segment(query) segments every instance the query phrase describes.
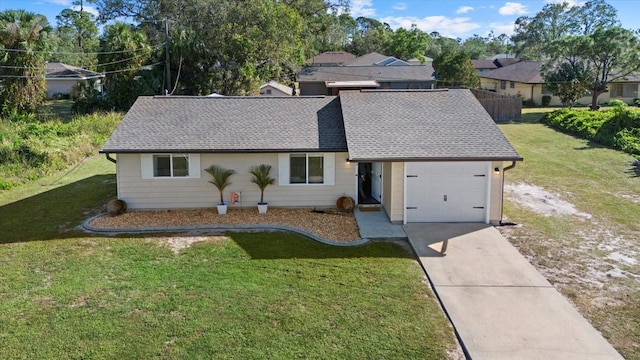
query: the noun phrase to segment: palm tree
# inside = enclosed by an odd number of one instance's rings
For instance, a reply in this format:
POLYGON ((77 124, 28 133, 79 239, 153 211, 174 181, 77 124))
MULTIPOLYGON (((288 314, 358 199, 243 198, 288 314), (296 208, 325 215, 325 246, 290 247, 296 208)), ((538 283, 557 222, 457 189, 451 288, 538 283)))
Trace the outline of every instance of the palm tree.
POLYGON ((232 175, 236 173, 235 170, 229 169, 216 165, 212 165, 204 170, 212 176, 212 180, 208 181, 211 183, 217 188, 220 194, 220 205, 224 205, 223 191, 227 187, 232 183, 228 180, 232 175))
POLYGON ((275 179, 269 176, 270 171, 272 167, 266 164, 260 164, 262 165, 252 166, 249 171, 253 176, 251 182, 255 183, 259 188, 261 192, 260 200, 259 204, 262 205, 264 204, 264 198, 263 200, 264 191, 268 185, 272 185, 275 181, 275 179))
POLYGON ((7 10, 0 13, 0 43, 4 49, 13 49, 3 53, 0 57, 0 77, 2 84, 0 91, 0 101, 3 105, 3 111, 35 112, 38 106, 42 104, 46 97, 45 69, 48 52, 53 48, 53 42, 50 35, 51 29, 45 16, 21 10, 7 10))

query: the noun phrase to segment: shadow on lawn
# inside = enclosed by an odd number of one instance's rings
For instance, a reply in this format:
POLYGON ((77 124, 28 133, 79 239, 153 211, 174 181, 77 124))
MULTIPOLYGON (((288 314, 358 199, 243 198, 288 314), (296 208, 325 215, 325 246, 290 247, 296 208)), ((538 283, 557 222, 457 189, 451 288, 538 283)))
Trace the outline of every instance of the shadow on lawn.
POLYGON ((94 236, 81 231, 76 228, 88 217, 103 211, 107 201, 116 196, 115 175, 97 175, 62 186, 57 187, 39 194, 0 207, 0 243, 9 243, 66 238, 80 236, 94 236))
POLYGON ((407 249, 397 244, 389 242, 373 242, 365 245, 349 247, 326 245, 297 234, 282 232, 262 232, 258 233, 232 233, 226 234, 253 259, 273 260, 278 259, 315 259, 338 258, 403 258, 412 259, 415 257, 407 249))

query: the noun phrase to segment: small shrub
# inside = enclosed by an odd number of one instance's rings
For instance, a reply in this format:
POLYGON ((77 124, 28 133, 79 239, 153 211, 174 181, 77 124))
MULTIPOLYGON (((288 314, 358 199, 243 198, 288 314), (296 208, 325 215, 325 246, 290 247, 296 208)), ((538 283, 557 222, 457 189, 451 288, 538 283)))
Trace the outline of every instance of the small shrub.
POLYGON ((635 98, 633 101, 633 102, 635 105, 640 107, 640 98, 635 98))
POLYGON ((552 97, 549 95, 543 95, 542 98, 542 106, 548 107, 550 104, 552 97))
POLYGON ((127 211, 127 205, 125 201, 118 199, 113 199, 108 202, 107 207, 107 211, 110 216, 117 216, 123 214, 127 211))
POLYGON ((533 107, 537 106, 534 100, 532 99, 525 99, 527 100, 523 100, 523 106, 528 107, 533 107))

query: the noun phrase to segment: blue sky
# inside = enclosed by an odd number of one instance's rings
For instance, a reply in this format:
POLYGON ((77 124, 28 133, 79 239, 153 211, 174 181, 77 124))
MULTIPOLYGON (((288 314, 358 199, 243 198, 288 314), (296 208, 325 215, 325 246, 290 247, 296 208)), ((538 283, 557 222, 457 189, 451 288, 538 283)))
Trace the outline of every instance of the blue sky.
MULTIPOLYGON (((394 29, 401 27, 409 28, 414 23, 422 30, 428 32, 436 31, 445 36, 466 38, 476 34, 484 36, 493 30, 496 35, 503 33, 510 35, 513 30, 513 24, 516 18, 523 15, 532 16, 542 9, 544 5, 550 2, 557 2, 562 0, 511 0, 507 1, 485 0, 351 0, 351 13, 354 17, 363 16, 374 18, 387 23, 394 29)), ((70 8, 72 0, 0 0, 0 10, 21 8, 30 11, 46 15, 49 19, 51 24, 55 26, 55 16, 66 8, 70 8)), ((640 0, 608 0, 607 2, 618 9, 618 16, 622 23, 623 27, 630 29, 640 29, 640 0)), ((95 9, 90 4, 86 4, 84 10, 95 13, 95 9)), ((579 0, 564 0, 572 4, 578 4, 585 1, 579 0)))

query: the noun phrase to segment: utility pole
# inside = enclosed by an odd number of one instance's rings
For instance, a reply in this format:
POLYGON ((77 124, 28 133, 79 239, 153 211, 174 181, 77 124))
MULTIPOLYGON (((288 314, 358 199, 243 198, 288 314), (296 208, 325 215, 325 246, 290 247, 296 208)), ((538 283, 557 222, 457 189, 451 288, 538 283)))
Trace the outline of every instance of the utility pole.
POLYGON ((171 88, 170 67, 169 43, 169 38, 168 19, 164 17, 165 31, 165 70, 166 82, 165 95, 168 95, 171 88))

